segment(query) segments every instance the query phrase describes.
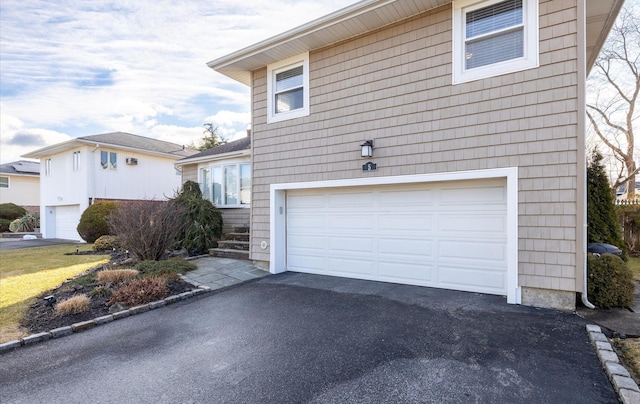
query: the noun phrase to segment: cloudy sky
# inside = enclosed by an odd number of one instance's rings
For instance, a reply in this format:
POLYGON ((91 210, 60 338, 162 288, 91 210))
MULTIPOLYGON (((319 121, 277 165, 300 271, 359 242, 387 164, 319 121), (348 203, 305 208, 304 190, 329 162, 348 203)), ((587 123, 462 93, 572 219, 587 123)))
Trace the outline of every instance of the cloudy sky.
POLYGON ((122 131, 183 144, 195 143, 202 137, 203 123, 215 123, 226 138, 243 136, 249 122, 249 88, 209 69, 205 62, 218 58, 354 3, 357 0, 135 0, 41 0, 1 0, 0 8, 0 164, 18 160, 22 154, 75 137, 115 131, 122 131))

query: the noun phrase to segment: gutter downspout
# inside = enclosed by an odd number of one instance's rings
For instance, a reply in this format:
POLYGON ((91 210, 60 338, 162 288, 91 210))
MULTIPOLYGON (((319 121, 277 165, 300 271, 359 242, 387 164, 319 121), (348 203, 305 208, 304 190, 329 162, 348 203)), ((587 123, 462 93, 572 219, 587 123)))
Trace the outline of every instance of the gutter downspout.
POLYGON ((586 82, 587 78, 586 65, 586 0, 581 0, 577 2, 577 14, 578 24, 577 41, 578 51, 577 55, 578 59, 577 68, 578 79, 577 97, 578 109, 577 132, 578 140, 577 151, 582 150, 582 159, 577 158, 577 178, 578 182, 577 187, 577 192, 581 193, 582 199, 582 220, 583 225, 581 237, 583 252, 582 262, 583 278, 581 300, 585 307, 592 309, 597 308, 588 300, 587 277, 587 209, 586 159, 586 82))

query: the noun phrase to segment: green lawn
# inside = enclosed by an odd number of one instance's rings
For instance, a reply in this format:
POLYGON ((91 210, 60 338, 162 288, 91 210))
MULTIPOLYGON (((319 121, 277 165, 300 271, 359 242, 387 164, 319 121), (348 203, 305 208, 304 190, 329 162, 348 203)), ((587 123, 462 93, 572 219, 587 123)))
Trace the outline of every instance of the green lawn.
POLYGON ((86 244, 66 244, 54 246, 29 248, 13 250, 0 251, 0 344, 23 336, 27 333, 19 327, 19 322, 36 296, 59 285, 63 281, 85 271, 92 267, 109 262, 109 255, 65 255, 65 253, 74 253, 78 247, 80 251, 92 251, 92 245, 86 244))

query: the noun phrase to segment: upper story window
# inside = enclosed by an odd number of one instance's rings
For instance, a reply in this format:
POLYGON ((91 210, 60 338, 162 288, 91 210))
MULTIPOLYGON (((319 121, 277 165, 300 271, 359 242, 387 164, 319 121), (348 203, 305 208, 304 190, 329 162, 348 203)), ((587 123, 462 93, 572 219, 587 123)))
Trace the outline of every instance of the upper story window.
POLYGON ((200 171, 200 182, 203 198, 211 201, 218 207, 231 207, 248 206, 251 202, 251 168, 250 164, 244 164, 231 164, 201 168, 200 171))
POLYGON ((453 20, 453 80, 455 84, 527 69, 538 67, 538 0, 461 0, 455 2, 453 20))
POLYGON ((80 151, 77 151, 73 152, 73 171, 79 171, 80 167, 80 151))
POLYGON ((45 176, 51 176, 51 172, 52 168, 51 166, 52 164, 51 159, 46 159, 44 162, 44 166, 45 176))
POLYGON ((0 176, 0 188, 9 188, 9 177, 4 176, 0 176))
POLYGON ((280 121, 309 115, 309 57, 308 52, 300 55, 272 64, 267 67, 267 89, 268 93, 267 106, 268 110, 267 119, 268 123, 276 122, 280 121))
POLYGON ((104 170, 116 170, 117 166, 117 153, 115 152, 101 151, 101 168, 104 170))

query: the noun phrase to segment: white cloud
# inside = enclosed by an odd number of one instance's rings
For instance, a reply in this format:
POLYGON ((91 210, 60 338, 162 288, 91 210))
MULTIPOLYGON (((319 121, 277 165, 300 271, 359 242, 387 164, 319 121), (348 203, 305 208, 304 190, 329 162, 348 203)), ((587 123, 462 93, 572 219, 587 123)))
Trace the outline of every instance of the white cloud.
MULTIPOLYGON (((2 67, 0 76, 3 104, 10 108, 12 122, 2 123, 0 138, 11 138, 16 126, 29 133, 39 130, 76 136, 115 131, 126 131, 145 136, 164 136, 170 130, 176 133, 201 135, 203 123, 212 121, 220 126, 221 133, 235 137, 245 132, 249 118, 249 89, 208 68, 206 62, 225 55, 353 3, 334 0, 323 1, 251 0, 220 0, 209 2, 191 0, 86 2, 82 0, 64 0, 53 3, 43 0, 3 0, 0 4, 0 34, 2 67)), ((2 161, 7 156, 3 146, 2 161)))

